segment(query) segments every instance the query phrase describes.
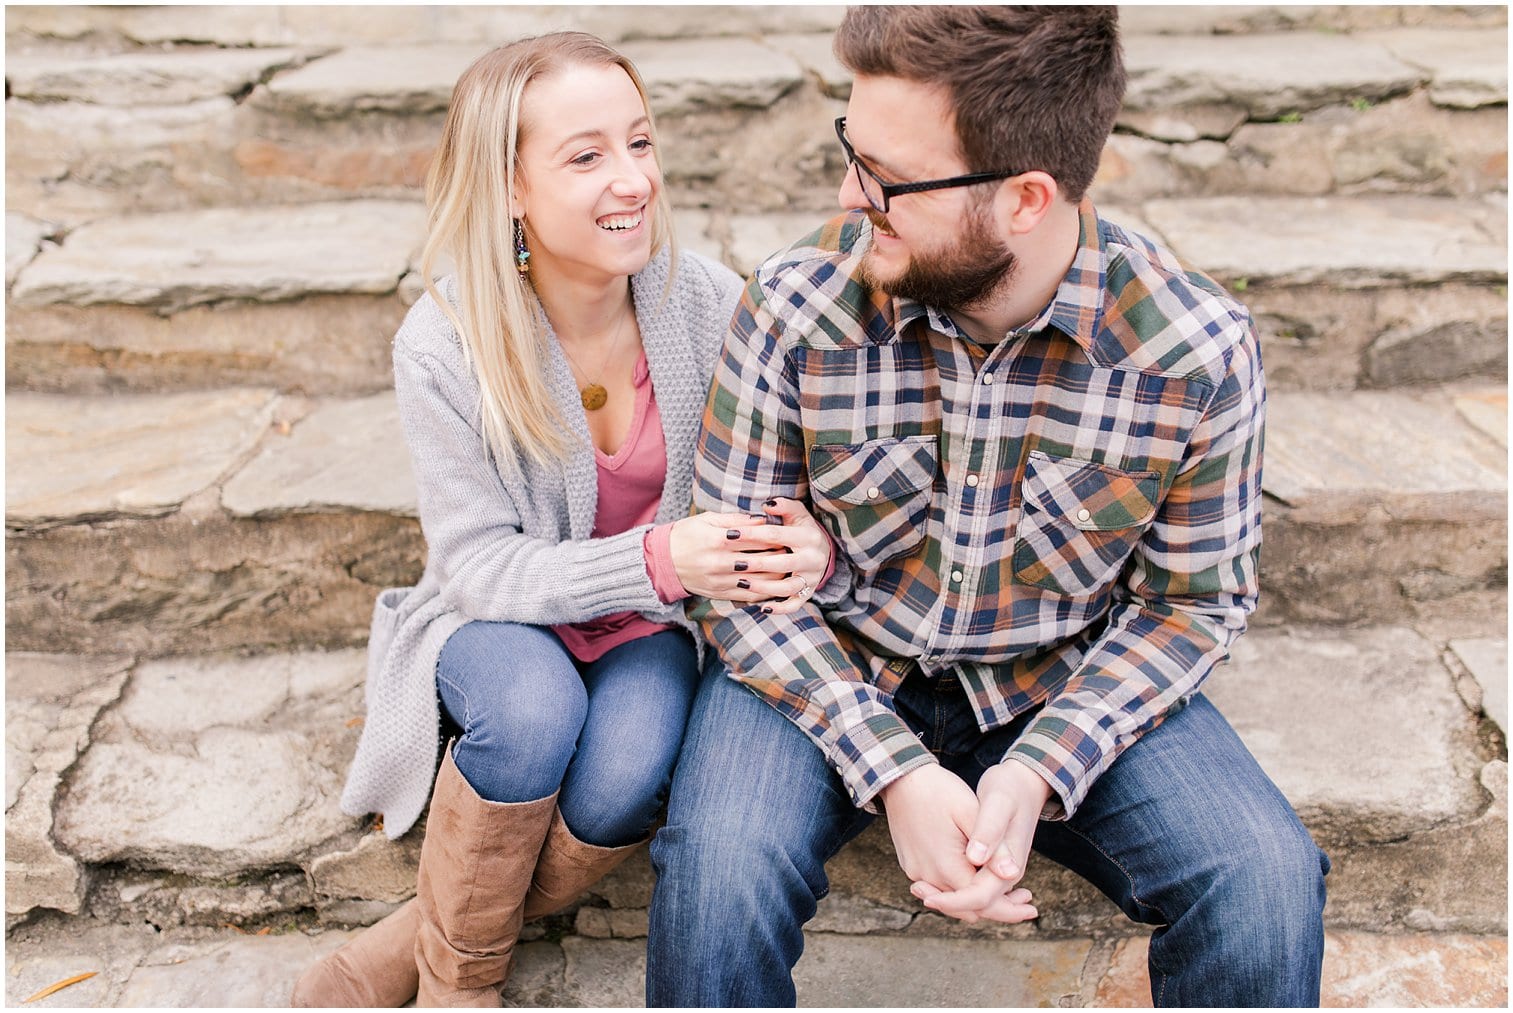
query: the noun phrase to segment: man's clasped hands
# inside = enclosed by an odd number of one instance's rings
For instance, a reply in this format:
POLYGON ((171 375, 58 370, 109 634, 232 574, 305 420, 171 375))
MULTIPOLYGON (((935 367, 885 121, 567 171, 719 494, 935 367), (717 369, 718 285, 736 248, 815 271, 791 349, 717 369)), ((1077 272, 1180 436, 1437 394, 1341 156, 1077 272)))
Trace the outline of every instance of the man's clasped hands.
POLYGON ((1038 819, 1051 793, 1049 784, 1027 765, 1006 760, 986 770, 975 793, 960 777, 936 763, 917 768, 890 784, 881 792, 899 864, 912 883, 911 893, 930 909, 969 923, 984 919, 1014 924, 1038 917, 1030 891, 1017 886, 1024 873, 1038 819))

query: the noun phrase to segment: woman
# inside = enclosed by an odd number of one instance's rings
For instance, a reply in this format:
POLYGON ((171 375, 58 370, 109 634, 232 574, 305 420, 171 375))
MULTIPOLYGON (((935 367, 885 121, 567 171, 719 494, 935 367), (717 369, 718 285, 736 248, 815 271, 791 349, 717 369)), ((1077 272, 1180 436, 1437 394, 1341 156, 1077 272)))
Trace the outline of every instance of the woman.
POLYGON ((679 603, 689 593, 744 602, 771 612, 795 609, 826 576, 830 541, 797 503, 772 500, 761 515, 689 515, 693 455, 713 363, 740 291, 737 276, 710 261, 684 254, 673 271, 669 216, 645 89, 631 64, 591 35, 561 33, 511 44, 481 57, 458 81, 427 185, 430 231, 422 263, 426 279, 444 251, 456 265, 456 275, 428 288, 401 326, 394 347, 397 398, 414 462, 429 559, 419 586, 381 594, 371 629, 365 725, 341 804, 348 813, 382 812, 391 839, 414 824, 436 776, 414 901, 312 968, 295 987, 294 1005, 398 1006, 417 992, 419 1006, 497 1006, 522 921, 567 905, 644 840, 666 790, 698 676, 702 649, 679 603), (439 721, 443 716, 461 732, 436 765, 439 721))

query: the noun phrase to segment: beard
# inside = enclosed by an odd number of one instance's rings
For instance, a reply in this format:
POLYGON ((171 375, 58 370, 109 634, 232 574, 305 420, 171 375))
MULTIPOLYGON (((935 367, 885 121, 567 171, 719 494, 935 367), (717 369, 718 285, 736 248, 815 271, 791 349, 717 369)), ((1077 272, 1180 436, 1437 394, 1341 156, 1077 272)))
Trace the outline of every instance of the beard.
MULTIPOLYGON (((892 296, 905 298, 942 310, 969 309, 986 301, 1009 282, 1017 266, 1017 258, 990 229, 985 205, 980 205, 967 217, 965 230, 953 244, 941 251, 911 255, 904 271, 895 278, 884 278, 875 273, 870 252, 862 258, 860 272, 863 282, 892 296)), ((871 208, 866 213, 874 228, 888 229, 886 217, 871 208)))

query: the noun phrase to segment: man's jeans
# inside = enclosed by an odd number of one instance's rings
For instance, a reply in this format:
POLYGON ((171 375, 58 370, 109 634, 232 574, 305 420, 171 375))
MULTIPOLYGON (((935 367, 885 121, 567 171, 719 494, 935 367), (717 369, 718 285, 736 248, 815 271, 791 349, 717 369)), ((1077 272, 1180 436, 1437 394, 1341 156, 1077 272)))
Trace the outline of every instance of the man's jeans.
MULTIPOLYGON (((1134 920, 1157 926, 1148 951, 1153 998, 1157 1006, 1317 1006, 1319 999, 1327 857, 1316 847, 1290 807, 1215 708, 1200 695, 1124 752, 1095 784, 1071 821, 1041 821, 1034 850, 1088 878, 1134 920)), ((838 776, 812 742, 768 704, 734 682, 714 663, 700 688, 675 776, 667 825, 656 836, 651 853, 658 876, 650 917, 647 998, 650 1006, 793 1006, 796 998, 791 973, 803 950, 802 928, 829 889, 823 864, 872 819, 850 802, 838 776)), ((894 701, 898 712, 946 766, 972 785, 1003 755, 1032 715, 985 735, 978 730, 965 696, 954 678, 933 684, 917 674, 906 679, 894 701)))
POLYGON ((680 629, 658 633, 619 645, 592 663, 578 663, 550 629, 514 623, 473 621, 460 628, 445 644, 437 666, 438 691, 446 716, 461 730, 453 754, 459 771, 482 798, 496 802, 532 801, 561 789, 557 805, 568 828, 583 842, 609 848, 642 840, 664 801, 698 679, 697 657, 691 637, 680 629))

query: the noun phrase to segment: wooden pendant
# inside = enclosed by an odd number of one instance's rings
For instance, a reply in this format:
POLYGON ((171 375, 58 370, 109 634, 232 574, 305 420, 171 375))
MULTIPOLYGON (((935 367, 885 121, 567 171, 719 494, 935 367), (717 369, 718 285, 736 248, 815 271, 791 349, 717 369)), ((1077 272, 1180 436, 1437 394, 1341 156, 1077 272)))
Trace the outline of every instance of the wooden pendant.
POLYGON ((603 386, 595 383, 581 389, 580 396, 583 407, 590 412, 602 408, 607 401, 607 391, 603 386))

